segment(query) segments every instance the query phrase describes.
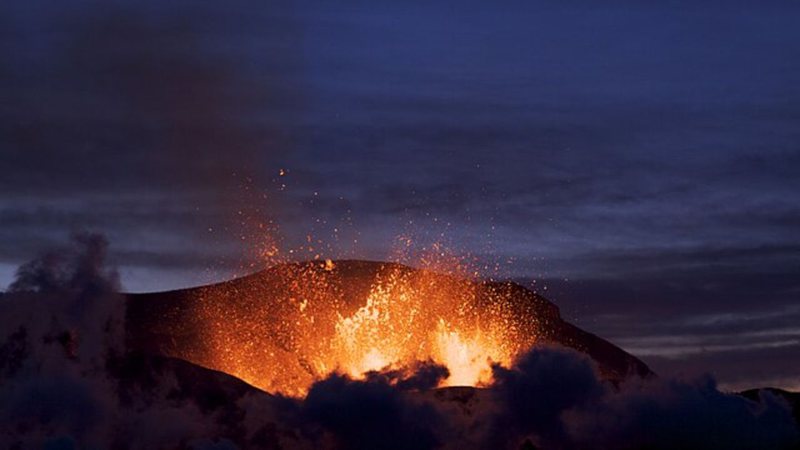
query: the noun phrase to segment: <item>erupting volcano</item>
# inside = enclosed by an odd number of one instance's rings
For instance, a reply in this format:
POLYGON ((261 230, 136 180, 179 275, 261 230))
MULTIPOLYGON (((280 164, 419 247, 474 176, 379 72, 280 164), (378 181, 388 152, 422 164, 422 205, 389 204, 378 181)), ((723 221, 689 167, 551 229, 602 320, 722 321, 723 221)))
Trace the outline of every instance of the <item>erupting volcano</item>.
POLYGON ((129 338, 134 347, 183 359, 234 375, 268 392, 301 397, 313 383, 336 371, 357 379, 375 370, 403 370, 431 363, 445 367, 449 375, 443 379, 442 386, 480 386, 491 381, 493 365, 510 366, 516 357, 537 343, 559 343, 589 354, 608 378, 619 379, 633 374, 645 377, 651 372, 642 362, 614 346, 561 320, 557 307, 519 284, 472 279, 461 274, 414 268, 395 263, 332 260, 280 264, 259 273, 215 285, 164 293, 130 295, 128 303, 129 338))

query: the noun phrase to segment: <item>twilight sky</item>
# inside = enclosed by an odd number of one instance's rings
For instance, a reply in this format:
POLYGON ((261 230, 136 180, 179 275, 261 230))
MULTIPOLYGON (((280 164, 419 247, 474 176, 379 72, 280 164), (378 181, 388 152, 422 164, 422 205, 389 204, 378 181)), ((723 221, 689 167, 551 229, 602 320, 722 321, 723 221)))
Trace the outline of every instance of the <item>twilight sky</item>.
POLYGON ((459 2, 309 1, 255 2, 51 1, 3 3, 0 13, 0 287, 9 284, 18 265, 43 249, 64 242, 71 230, 88 229, 106 233, 127 290, 142 291, 176 288, 223 279, 249 260, 265 234, 281 237, 281 248, 296 248, 309 233, 324 240, 323 257, 391 258, 396 236, 409 233, 423 243, 444 235, 448 244, 489 264, 502 262, 499 275, 530 283, 561 307, 565 318, 624 347, 662 373, 714 372, 726 386, 775 385, 800 388, 800 193, 800 3, 793 1, 559 1, 459 2), (257 224, 271 220, 279 232, 259 231, 257 224))

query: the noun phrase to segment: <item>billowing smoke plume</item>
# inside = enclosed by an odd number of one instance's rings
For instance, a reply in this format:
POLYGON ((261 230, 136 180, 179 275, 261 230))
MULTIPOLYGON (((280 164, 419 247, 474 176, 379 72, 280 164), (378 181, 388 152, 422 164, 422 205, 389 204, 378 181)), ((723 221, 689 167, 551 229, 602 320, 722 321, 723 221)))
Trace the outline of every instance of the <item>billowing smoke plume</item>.
POLYGON ((40 446, 63 435, 88 443, 95 443, 95 431, 107 425, 106 421, 113 409, 113 401, 103 373, 106 360, 123 351, 123 301, 116 291, 118 280, 115 272, 104 268, 106 240, 100 235, 76 234, 70 247, 48 252, 20 267, 16 279, 0 303, 0 372, 3 376, 0 392, 0 402, 3 406, 0 424, 0 445, 10 448, 14 445, 40 446))
POLYGON ((562 419, 563 412, 582 408, 601 400, 607 393, 607 388, 598 378, 594 367, 590 360, 572 351, 547 348, 538 348, 520 357, 512 369, 495 366, 492 394, 499 407, 491 420, 491 434, 488 440, 497 448, 531 434, 544 443, 559 443, 568 440, 566 425, 562 419))
POLYGON ((441 443, 437 438, 437 432, 443 425, 442 418, 432 404, 423 402, 418 403, 403 395, 403 391, 387 383, 385 379, 378 379, 366 382, 355 381, 340 375, 334 375, 314 385, 301 405, 300 414, 304 422, 312 424, 330 433, 338 447, 352 449, 430 449, 439 447, 441 443))
POLYGON ((491 413, 491 429, 487 442, 501 447, 527 441, 541 448, 664 449, 684 448, 766 449, 791 448, 798 443, 798 428, 785 401, 765 391, 757 403, 736 395, 720 392, 711 378, 688 381, 669 379, 630 379, 617 388, 599 378, 592 361, 574 351, 547 347, 535 348, 519 359, 513 369, 495 368, 495 382, 489 391, 497 403, 495 412, 491 413))
POLYGON ((20 267, 16 279, 0 297, 0 437, 0 447, 24 449, 33 448, 157 448, 166 445, 188 444, 215 431, 214 424, 196 405, 178 398, 163 403, 154 400, 181 392, 179 380, 166 376, 158 380, 138 380, 129 383, 123 374, 136 374, 137 365, 126 353, 124 343, 124 297, 118 293, 119 283, 116 271, 106 266, 107 240, 100 234, 77 233, 67 247, 50 251, 20 267))
POLYGON ((434 389, 451 374, 445 366, 437 364, 432 361, 428 361, 415 364, 408 367, 397 369, 388 369, 381 371, 375 371, 365 374, 368 380, 382 383, 390 385, 401 391, 422 391, 434 389))
POLYGON ((57 342, 69 357, 96 364, 104 351, 120 352, 123 338, 124 301, 118 294, 119 280, 115 270, 106 268, 106 255, 108 244, 105 238, 99 234, 75 233, 70 246, 47 252, 20 267, 15 281, 9 286, 9 292, 22 297, 30 297, 23 305, 15 306, 10 314, 4 314, 4 319, 18 322, 24 329, 23 333, 31 333, 44 336, 45 343, 57 342))
POLYGON ((22 266, 15 281, 0 300, 0 448, 184 448, 207 449, 261 448, 409 449, 458 448, 620 449, 727 448, 791 449, 800 444, 798 429, 786 401, 764 390, 757 401, 721 392, 710 378, 687 381, 664 379, 629 380, 614 386, 600 377, 593 362, 579 352, 539 345, 517 359, 512 367, 493 366, 493 382, 488 387, 435 389, 448 374, 447 369, 427 361, 407 368, 371 372, 361 381, 336 373, 314 384, 303 400, 271 396, 225 374, 211 371, 181 360, 129 352, 124 347, 124 302, 115 270, 105 267, 106 240, 100 235, 77 234, 69 247, 48 253, 22 266))

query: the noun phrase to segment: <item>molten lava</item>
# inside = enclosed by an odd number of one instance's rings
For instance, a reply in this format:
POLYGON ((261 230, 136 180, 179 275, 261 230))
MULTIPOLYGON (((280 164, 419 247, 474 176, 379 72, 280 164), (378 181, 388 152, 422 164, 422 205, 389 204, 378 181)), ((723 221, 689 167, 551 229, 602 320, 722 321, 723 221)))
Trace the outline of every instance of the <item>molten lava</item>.
POLYGON ((386 280, 377 280, 363 306, 350 315, 337 315, 330 351, 331 360, 324 362, 321 368, 337 368, 356 378, 368 372, 430 360, 446 366, 450 372, 447 385, 475 385, 489 380, 490 363, 509 363, 512 355, 502 344, 502 330, 489 323, 482 325, 469 304, 475 295, 466 287, 451 279, 447 285, 429 280, 410 280, 397 271, 390 272, 386 280))
POLYGON ((421 362, 433 362, 447 367, 450 374, 442 383, 447 386, 463 385, 476 386, 491 381, 491 364, 509 365, 516 355, 534 344, 540 326, 533 307, 509 301, 509 294, 491 283, 483 283, 430 270, 419 270, 400 265, 353 262, 316 261, 308 263, 282 264, 262 273, 245 284, 230 284, 226 290, 200 291, 193 315, 194 333, 200 337, 192 348, 181 348, 176 355, 234 375, 269 392, 302 397, 313 382, 333 372, 340 372, 358 378, 370 371, 410 367, 421 362))

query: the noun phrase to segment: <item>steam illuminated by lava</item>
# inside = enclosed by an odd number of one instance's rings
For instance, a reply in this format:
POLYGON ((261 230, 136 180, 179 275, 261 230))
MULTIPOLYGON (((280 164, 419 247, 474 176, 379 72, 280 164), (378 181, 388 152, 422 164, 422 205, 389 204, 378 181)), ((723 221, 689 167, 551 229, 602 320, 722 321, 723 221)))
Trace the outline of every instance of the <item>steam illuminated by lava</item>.
POLYGON ((402 265, 330 260, 278 265, 257 275, 246 284, 231 283, 226 290, 199 291, 194 326, 201 337, 194 348, 180 350, 180 356, 234 375, 267 391, 296 396, 303 395, 312 383, 335 371, 358 379, 370 371, 409 367, 422 362, 433 362, 447 367, 450 373, 442 385, 479 385, 490 382, 492 363, 509 365, 517 354, 533 345, 537 337, 538 319, 532 308, 509 302, 509 295, 494 285, 476 282, 465 277, 466 267, 454 260, 422 258, 418 263, 424 269, 416 270, 402 265))

